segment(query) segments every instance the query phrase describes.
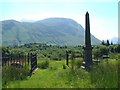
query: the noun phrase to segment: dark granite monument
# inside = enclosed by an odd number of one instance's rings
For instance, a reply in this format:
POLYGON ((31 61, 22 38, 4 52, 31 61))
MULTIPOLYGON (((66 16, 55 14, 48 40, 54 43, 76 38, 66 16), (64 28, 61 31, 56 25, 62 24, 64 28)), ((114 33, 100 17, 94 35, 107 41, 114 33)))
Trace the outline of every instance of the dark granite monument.
POLYGON ((84 53, 85 69, 86 67, 86 69, 90 69, 90 68, 92 64, 92 53, 91 40, 90 27, 89 15, 88 11, 85 16, 85 40, 84 53))
POLYGON ((68 63, 68 59, 69 55, 67 50, 66 53, 66 65, 69 66, 68 63))

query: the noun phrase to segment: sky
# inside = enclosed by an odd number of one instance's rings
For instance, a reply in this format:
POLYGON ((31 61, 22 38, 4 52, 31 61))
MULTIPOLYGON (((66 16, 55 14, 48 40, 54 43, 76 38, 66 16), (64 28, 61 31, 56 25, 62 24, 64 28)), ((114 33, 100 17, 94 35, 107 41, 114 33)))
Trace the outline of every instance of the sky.
POLYGON ((1 8, 0 9, 0 13, 2 13, 0 17, 0 21, 12 19, 19 21, 28 20, 41 20, 46 18, 55 17, 59 17, 70 18, 74 20, 83 26, 84 29, 85 27, 85 14, 88 10, 90 17, 90 26, 91 34, 92 34, 97 38, 101 40, 103 40, 110 39, 114 37, 118 37, 118 0, 104 0, 106 1, 100 0, 62 0, 28 0, 19 0, 21 1, 13 0, 3 0, 1 1, 0 2, 0 7, 3 7, 1 8))

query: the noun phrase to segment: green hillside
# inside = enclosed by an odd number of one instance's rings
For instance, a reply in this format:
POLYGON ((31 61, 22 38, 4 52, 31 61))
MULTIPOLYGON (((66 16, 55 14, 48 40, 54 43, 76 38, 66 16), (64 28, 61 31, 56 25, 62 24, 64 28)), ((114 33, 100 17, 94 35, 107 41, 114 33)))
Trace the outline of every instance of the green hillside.
MULTIPOLYGON (((28 43, 45 43, 49 44, 64 45, 70 45, 68 46, 75 45, 83 45, 84 43, 84 28, 79 24, 75 21, 71 19, 63 18, 49 18, 47 19, 46 19, 34 22, 19 22, 14 20, 10 20, 2 21, 2 42, 3 46, 12 45, 18 45, 28 43)), ((92 44, 99 44, 100 42, 100 40, 99 40, 92 35, 92 44)))

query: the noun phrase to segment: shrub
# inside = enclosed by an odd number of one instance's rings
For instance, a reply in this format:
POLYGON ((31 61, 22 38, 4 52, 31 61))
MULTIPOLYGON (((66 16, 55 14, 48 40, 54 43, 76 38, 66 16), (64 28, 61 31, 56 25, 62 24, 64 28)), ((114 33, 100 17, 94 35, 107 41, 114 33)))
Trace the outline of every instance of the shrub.
POLYGON ((45 69, 49 67, 49 61, 47 60, 46 59, 45 61, 38 63, 38 66, 37 64, 38 68, 45 69))
POLYGON ((81 67, 83 60, 84 59, 80 59, 80 61, 78 58, 75 62, 76 67, 79 68, 81 67))
POLYGON ((66 65, 64 63, 63 68, 64 69, 66 69, 66 65))
POLYGON ((57 70, 57 67, 50 66, 49 69, 52 70, 57 70))
POLYGON ((4 87, 9 81, 20 80, 26 79, 28 75, 28 69, 22 68, 16 68, 12 66, 8 66, 10 67, 3 67, 2 70, 2 83, 4 87))
POLYGON ((120 54, 118 54, 117 57, 117 59, 120 59, 120 54))

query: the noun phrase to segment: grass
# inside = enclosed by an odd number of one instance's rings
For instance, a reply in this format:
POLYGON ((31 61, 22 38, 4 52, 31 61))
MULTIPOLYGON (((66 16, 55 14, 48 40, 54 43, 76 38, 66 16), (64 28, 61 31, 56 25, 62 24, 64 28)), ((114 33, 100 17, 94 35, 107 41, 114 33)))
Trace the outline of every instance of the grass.
MULTIPOLYGON (((92 70, 89 72, 80 68, 77 68, 71 69, 71 66, 67 67, 66 65, 66 69, 63 69, 63 65, 65 65, 65 60, 57 61, 53 60, 49 60, 49 67, 46 69, 42 69, 38 68, 38 70, 31 76, 33 77, 27 77, 27 79, 25 80, 18 80, 10 82, 6 87, 9 88, 117 88, 118 76, 118 70, 117 66, 118 62, 119 61, 110 59, 108 63, 104 62, 105 61, 101 62, 98 66, 94 65, 92 70)), ((39 59, 38 62, 39 63, 43 61, 45 59, 39 59)), ((77 59, 76 59, 77 61, 79 60, 77 59)))
POLYGON ((118 61, 109 60, 109 62, 108 63, 104 62, 100 63, 97 67, 97 68, 92 70, 91 73, 91 79, 92 83, 94 83, 97 88, 102 88, 100 87, 107 88, 116 88, 118 85, 118 64, 116 62, 118 61))

